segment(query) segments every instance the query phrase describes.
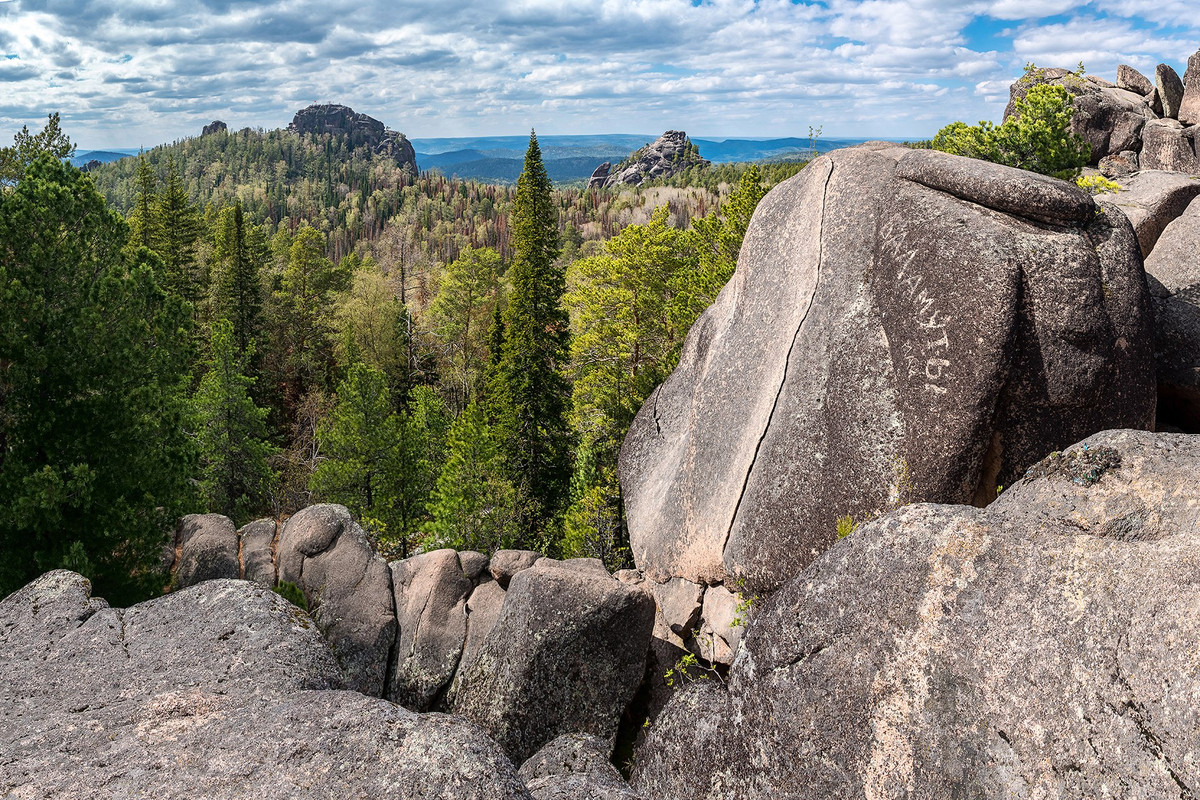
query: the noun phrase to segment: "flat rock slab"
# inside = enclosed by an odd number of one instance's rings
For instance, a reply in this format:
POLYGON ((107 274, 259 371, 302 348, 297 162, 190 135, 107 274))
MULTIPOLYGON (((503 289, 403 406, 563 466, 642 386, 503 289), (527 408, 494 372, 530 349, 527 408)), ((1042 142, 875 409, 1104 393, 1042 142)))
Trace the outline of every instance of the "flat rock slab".
POLYGON ((971 159, 879 144, 828 153, 771 191, 758 206, 745 237, 736 274, 688 334, 678 367, 644 404, 623 443, 619 469, 636 566, 658 584, 677 577, 698 583, 743 583, 752 592, 774 590, 834 542, 839 517, 861 520, 911 500, 984 504, 1047 453, 1106 427, 1150 428, 1154 417, 1153 320, 1137 241, 1125 217, 1068 182, 971 159))
POLYGON ((1165 228, 1183 213, 1194 199, 1200 196, 1200 180, 1193 176, 1161 170, 1144 170, 1121 181, 1121 187, 1112 202, 1129 220, 1134 229, 1143 257, 1149 258, 1165 228))
POLYGON ((343 672, 310 617, 272 592, 244 581, 214 580, 126 609, 114 609, 90 594, 89 582, 72 572, 51 572, 0 603, 0 796, 19 798, 286 798, 371 797, 406 798, 529 798, 528 794, 501 750, 469 722, 440 715, 417 715, 384 701, 341 689, 343 672))
POLYGON ((768 601, 756 614, 726 688, 715 681, 683 690, 663 711, 636 755, 632 785, 646 796, 671 800, 718 798, 942 797, 1173 798, 1196 796, 1200 781, 1200 667, 1195 644, 1200 638, 1200 493, 1200 437, 1117 430, 1096 435, 1043 461, 987 509, 914 504, 866 525, 836 545, 768 601))

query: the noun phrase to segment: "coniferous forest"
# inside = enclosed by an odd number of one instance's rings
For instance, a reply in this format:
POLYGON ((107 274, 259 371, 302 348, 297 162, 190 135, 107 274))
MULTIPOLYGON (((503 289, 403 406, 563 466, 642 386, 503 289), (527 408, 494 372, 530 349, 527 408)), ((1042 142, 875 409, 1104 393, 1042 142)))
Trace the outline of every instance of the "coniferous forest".
POLYGON ((689 327, 731 276, 751 213, 770 185, 798 171, 800 163, 697 167, 664 183, 617 189, 555 188, 546 173, 534 134, 516 187, 486 185, 402 169, 338 136, 252 131, 192 138, 83 173, 62 161, 73 149, 54 114, 40 134, 23 130, 0 155, 0 546, 0 597, 47 569, 66 567, 85 574, 116 604, 136 601, 161 590, 160 549, 176 519, 189 512, 220 512, 242 524, 261 516, 281 517, 316 501, 346 504, 387 558, 439 547, 492 551, 504 547, 600 558, 613 570, 629 562, 616 467, 620 442, 644 399, 673 369, 689 327))

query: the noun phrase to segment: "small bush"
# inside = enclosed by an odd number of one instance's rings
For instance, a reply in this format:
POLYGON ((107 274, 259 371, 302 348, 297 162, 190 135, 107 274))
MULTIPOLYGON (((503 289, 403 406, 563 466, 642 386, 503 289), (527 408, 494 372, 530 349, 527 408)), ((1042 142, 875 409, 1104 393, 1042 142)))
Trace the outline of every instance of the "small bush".
POLYGON ((1094 195, 1117 192, 1122 188, 1119 184, 1100 175, 1079 177, 1076 181, 1076 185, 1094 195))
POLYGON ((289 602, 307 612, 309 609, 307 600, 303 592, 299 586, 292 582, 278 582, 274 587, 274 591, 289 602))
POLYGON ((1071 93, 1059 85, 1041 84, 1031 87, 1023 98, 1016 101, 1014 114, 998 126, 985 121, 974 127, 957 121, 941 129, 932 141, 933 149, 1001 164, 1073 181, 1090 159, 1090 145, 1070 129, 1073 101, 1071 93))

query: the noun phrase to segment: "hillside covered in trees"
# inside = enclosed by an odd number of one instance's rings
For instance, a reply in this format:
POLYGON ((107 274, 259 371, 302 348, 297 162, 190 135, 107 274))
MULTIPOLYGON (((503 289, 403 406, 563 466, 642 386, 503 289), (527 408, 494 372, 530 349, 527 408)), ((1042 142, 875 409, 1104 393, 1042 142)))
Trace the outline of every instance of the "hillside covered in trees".
POLYGON ((307 137, 283 131, 206 135, 83 173, 57 162, 71 147, 53 119, 46 131, 5 150, 11 176, 1 192, 9 253, 0 272, 0 286, 22 287, 5 301, 0 342, 3 461, 5 551, 15 554, 0 579, 2 593, 44 569, 67 564, 94 577, 114 597, 137 597, 155 591, 157 538, 179 513, 217 511, 238 520, 285 515, 319 500, 346 504, 388 556, 443 546, 490 551, 506 546, 599 557, 615 568, 629 559, 615 468, 620 441, 645 397, 675 364, 687 330, 732 273, 750 215, 769 184, 798 168, 723 165, 693 181, 623 190, 554 190, 532 136, 521 181, 508 188, 413 174, 327 134, 307 137), (72 310, 59 315, 40 274, 70 287, 72 310), (63 251, 36 242, 84 237, 63 251), (119 447, 88 446, 93 435, 119 447))

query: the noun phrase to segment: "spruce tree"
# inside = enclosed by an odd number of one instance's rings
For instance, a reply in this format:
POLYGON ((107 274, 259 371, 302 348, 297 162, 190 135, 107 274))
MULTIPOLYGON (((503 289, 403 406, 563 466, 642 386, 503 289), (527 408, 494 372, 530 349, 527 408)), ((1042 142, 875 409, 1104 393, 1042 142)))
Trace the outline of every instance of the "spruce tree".
POLYGON ((158 247, 160 235, 159 220, 156 211, 157 179, 143 152, 138 157, 138 167, 136 177, 136 195, 129 219, 130 229, 130 244, 135 247, 139 246, 154 250, 158 247))
POLYGON ((266 409, 257 407, 250 396, 250 389, 255 381, 246 375, 247 363, 253 354, 253 344, 248 352, 239 352, 234 341, 232 324, 226 320, 217 320, 211 328, 211 356, 194 398, 197 421, 197 440, 201 461, 200 485, 209 509, 242 522, 267 511, 276 476, 268 461, 279 451, 267 443, 266 409))
POLYGON ((557 262, 559 243, 557 212, 551 198, 551 184, 542 161, 536 135, 531 133, 523 170, 518 181, 511 222, 513 258, 509 271, 512 288, 504 319, 504 338, 493 401, 495 434, 501 461, 517 494, 518 531, 523 546, 556 549, 558 529, 568 484, 571 435, 567 420, 570 387, 565 374, 569 356, 569 319, 561 301, 565 292, 565 272, 557 262))
POLYGON ((231 321, 234 341, 240 353, 249 353, 258 335, 261 324, 262 292, 259 275, 259 263, 252 255, 247 242, 247 232, 241 203, 237 202, 232 208, 222 209, 218 218, 216 236, 216 251, 221 263, 215 285, 215 317, 231 321))
POLYGON ((195 247, 200 234, 200 220, 199 209, 191 202, 175 159, 169 159, 164 185, 158 197, 157 208, 157 226, 159 233, 159 244, 158 251, 164 262, 166 275, 165 280, 168 290, 196 304, 205 289, 196 268, 195 247))

